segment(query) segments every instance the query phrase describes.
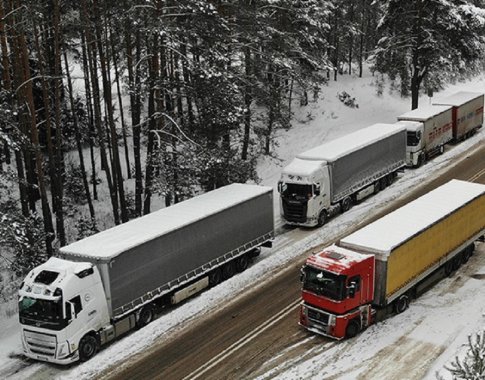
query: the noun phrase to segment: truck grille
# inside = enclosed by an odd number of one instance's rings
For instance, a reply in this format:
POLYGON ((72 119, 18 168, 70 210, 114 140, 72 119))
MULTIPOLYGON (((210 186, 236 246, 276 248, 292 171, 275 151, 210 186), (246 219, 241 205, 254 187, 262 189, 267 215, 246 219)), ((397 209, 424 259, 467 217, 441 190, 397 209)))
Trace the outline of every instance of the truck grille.
POLYGON ((325 313, 320 312, 316 310, 308 308, 308 318, 311 320, 321 323, 325 325, 328 325, 329 317, 329 315, 325 313))
POLYGON ((56 345, 57 343, 55 335, 35 332, 28 330, 24 330, 24 334, 26 343, 29 350, 34 353, 49 356, 54 357, 56 352, 56 345))
POLYGON ((307 216, 306 218, 307 210, 307 201, 299 201, 283 198, 282 200, 284 216, 287 221, 294 222, 299 222, 301 223, 306 222, 307 216))

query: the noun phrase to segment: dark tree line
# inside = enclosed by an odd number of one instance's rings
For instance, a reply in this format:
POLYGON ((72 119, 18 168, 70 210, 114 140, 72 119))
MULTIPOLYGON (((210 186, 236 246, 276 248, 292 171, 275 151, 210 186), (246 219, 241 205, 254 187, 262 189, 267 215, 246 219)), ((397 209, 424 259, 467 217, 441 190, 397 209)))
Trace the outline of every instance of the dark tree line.
MULTIPOLYGON (((454 13, 439 1, 310 0, 203 0, 79 0, 0 0, 0 54, 1 58, 0 125, 0 170, 4 181, 16 181, 19 207, 0 202, 0 207, 16 214, 16 223, 26 220, 43 230, 32 234, 32 239, 42 239, 46 255, 52 255, 55 245, 66 245, 66 217, 73 202, 87 204, 90 220, 82 219, 82 236, 97 229, 95 201, 99 198, 100 180, 108 190, 114 224, 151 212, 153 194, 163 194, 166 206, 175 203, 201 190, 209 190, 229 183, 257 180, 256 159, 262 154, 272 154, 277 130, 290 128, 295 99, 305 106, 310 93, 317 92, 326 81, 345 74, 362 75, 364 63, 373 57, 375 69, 400 79, 403 95, 410 88, 414 98, 424 80, 437 86, 445 79, 434 74, 446 71, 450 75, 461 70, 463 62, 476 64, 482 58, 478 49, 483 46, 483 26, 471 3, 457 0, 448 1, 460 11, 454 13), (452 43, 441 28, 432 29, 433 21, 439 25, 449 21, 455 28, 451 33, 461 40, 471 37, 462 49, 458 40, 452 43), (453 49, 453 58, 444 63, 439 58, 446 55, 447 42, 453 49), (66 159, 77 154, 76 166, 66 159)), ((20 240, 10 233, 10 248, 20 240)))

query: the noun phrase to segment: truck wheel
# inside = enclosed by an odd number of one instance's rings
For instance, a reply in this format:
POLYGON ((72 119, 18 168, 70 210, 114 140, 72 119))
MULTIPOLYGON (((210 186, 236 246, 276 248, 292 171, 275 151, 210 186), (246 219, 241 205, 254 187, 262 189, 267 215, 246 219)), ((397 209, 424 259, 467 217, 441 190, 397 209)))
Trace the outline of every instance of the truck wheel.
POLYGON ((343 199, 341 203, 341 212, 343 213, 347 211, 351 208, 352 204, 352 199, 349 197, 347 197, 343 199))
POLYGON ((226 280, 230 278, 234 275, 235 271, 234 263, 233 262, 229 262, 225 264, 222 269, 222 276, 223 280, 226 280))
POLYGON ((399 314, 405 311, 409 306, 409 297, 406 295, 401 295, 395 302, 395 311, 398 315, 399 314))
POLYGON ((221 270, 222 269, 218 268, 214 270, 209 274, 209 286, 212 287, 213 287, 220 283, 222 279, 222 275, 221 270))
POLYGON ((421 153, 418 157, 418 159, 415 167, 418 168, 422 166, 424 162, 424 158, 422 154, 421 153))
POLYGON ((247 269, 249 262, 248 258, 246 254, 245 254, 241 256, 236 260, 236 269, 238 272, 242 272, 247 269))
POLYGON ((149 324, 153 320, 154 314, 153 308, 149 306, 144 306, 141 310, 138 316, 138 320, 137 320, 136 325, 139 329, 149 324))
POLYGON ((348 338, 352 338, 356 336, 360 331, 360 323, 356 320, 354 319, 349 322, 346 329, 345 337, 348 338))
POLYGON ((319 215, 317 225, 319 227, 323 226, 326 223, 327 217, 325 210, 322 210, 319 215))
POLYGON ((88 360, 93 357, 96 353, 98 349, 98 343, 96 338, 92 335, 86 335, 80 340, 78 351, 79 349, 79 356, 81 361, 84 362, 88 360))

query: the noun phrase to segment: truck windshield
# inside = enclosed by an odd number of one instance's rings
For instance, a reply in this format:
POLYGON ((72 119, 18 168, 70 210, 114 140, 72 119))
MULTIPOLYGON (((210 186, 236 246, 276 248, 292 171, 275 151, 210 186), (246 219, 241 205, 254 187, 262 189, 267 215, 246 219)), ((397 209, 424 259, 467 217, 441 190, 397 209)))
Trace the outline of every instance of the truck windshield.
POLYGON ((407 146, 415 146, 419 145, 421 137, 421 132, 417 131, 408 131, 407 134, 407 146))
POLYGON ((339 301, 344 299, 345 294, 344 293, 346 276, 333 274, 333 273, 318 269, 307 266, 304 269, 304 276, 303 289, 328 298, 339 301))
POLYGON ((32 325, 49 329, 57 330, 61 329, 66 325, 63 317, 62 304, 62 300, 60 299, 56 301, 50 300, 45 300, 27 297, 22 297, 19 302, 19 313, 20 323, 28 325, 32 325))
POLYGON ((288 183, 283 186, 283 190, 282 194, 285 196, 299 197, 310 198, 313 194, 313 187, 314 186, 310 185, 288 183))

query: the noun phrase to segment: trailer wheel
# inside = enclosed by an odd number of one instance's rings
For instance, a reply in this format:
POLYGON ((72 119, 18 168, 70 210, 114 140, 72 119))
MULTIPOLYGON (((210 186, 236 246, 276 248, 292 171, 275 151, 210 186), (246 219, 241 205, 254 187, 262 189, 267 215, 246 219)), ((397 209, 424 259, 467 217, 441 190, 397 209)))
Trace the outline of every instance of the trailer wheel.
POLYGON ((384 177, 379 180, 380 184, 381 191, 382 190, 384 190, 388 185, 386 177, 384 177))
POLYGON ((395 311, 398 315, 399 314, 405 311, 409 306, 409 298, 406 294, 402 295, 395 301, 395 311))
POLYGON ((345 336, 347 338, 352 338, 356 336, 360 331, 361 327, 359 322, 355 319, 352 319, 348 324, 346 329, 345 336))
POLYGON ((466 264, 469 260, 471 256, 472 253, 468 246, 461 254, 461 262, 462 264, 466 264))
POLYGON ((94 336, 90 334, 84 336, 81 340, 79 344, 79 349, 78 347, 79 353, 80 361, 84 362, 88 360, 93 357, 96 353, 98 349, 98 342, 95 336, 94 336))
POLYGON ((452 265, 453 271, 455 271, 459 269, 462 263, 461 255, 457 254, 451 261, 452 261, 452 265))
POLYGON ((453 272, 453 264, 451 259, 444 264, 444 268, 445 276, 449 277, 453 272))
POLYGON ((374 184, 374 194, 375 194, 379 193, 381 189, 381 185, 380 180, 377 180, 374 184))
POLYGON ((325 210, 322 210, 319 215, 317 225, 319 227, 323 226, 326 222, 327 218, 327 215, 325 210))
POLYGON ((144 306, 141 310, 138 316, 138 320, 136 321, 136 325, 139 329, 149 324, 153 320, 154 314, 153 308, 149 306, 144 306))
POLYGON ((221 270, 222 269, 218 268, 214 270, 209 274, 209 286, 212 287, 213 287, 220 283, 222 279, 222 275, 221 270))
POLYGON ((242 272, 248 268, 249 262, 248 256, 245 253, 236 260, 236 268, 237 272, 242 272))
POLYGON ((232 277, 235 273, 235 267, 233 262, 229 262, 225 264, 222 269, 222 276, 223 280, 226 280, 232 277))
POLYGON ((347 211, 351 208, 352 204, 352 199, 349 197, 347 197, 343 199, 341 203, 341 212, 343 213, 347 211))

